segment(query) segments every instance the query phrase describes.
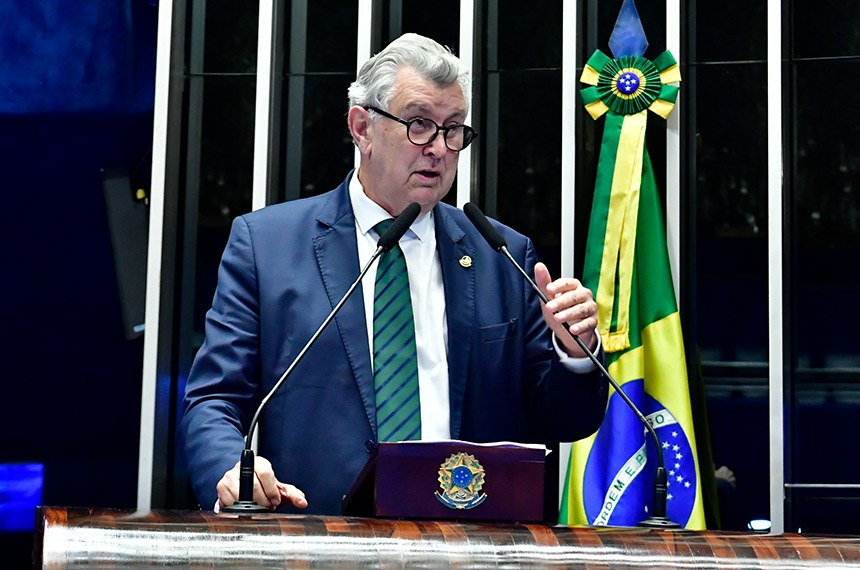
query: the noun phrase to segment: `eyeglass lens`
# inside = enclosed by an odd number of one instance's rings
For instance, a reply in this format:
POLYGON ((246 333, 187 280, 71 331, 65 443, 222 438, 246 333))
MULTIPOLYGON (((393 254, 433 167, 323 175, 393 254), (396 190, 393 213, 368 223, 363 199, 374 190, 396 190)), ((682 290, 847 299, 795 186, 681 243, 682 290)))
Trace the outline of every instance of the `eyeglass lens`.
POLYGON ((462 150, 465 145, 465 127, 462 125, 454 125, 444 130, 431 120, 422 118, 416 118, 409 122, 407 135, 412 143, 418 145, 423 145, 428 143, 435 137, 439 130, 443 130, 446 145, 452 150, 462 150))

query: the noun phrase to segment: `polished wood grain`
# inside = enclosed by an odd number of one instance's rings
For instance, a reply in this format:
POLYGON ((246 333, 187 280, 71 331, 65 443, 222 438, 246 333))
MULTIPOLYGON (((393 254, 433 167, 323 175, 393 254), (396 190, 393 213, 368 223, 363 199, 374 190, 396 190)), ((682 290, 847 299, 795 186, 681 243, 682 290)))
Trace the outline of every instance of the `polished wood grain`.
POLYGON ((583 568, 589 569, 660 568, 722 569, 767 568, 782 569, 860 567, 860 537, 785 534, 777 536, 731 532, 668 531, 633 528, 608 528, 417 521, 267 514, 242 517, 195 511, 162 511, 142 512, 44 507, 37 514, 41 523, 34 544, 34 564, 42 568, 147 568, 151 567, 240 568, 583 568))

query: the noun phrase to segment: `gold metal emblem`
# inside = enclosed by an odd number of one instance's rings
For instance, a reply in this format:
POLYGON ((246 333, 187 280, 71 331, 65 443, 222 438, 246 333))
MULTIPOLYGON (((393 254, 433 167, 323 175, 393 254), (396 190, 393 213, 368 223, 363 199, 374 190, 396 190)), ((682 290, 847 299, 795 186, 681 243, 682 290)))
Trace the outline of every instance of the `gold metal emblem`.
POLYGON ((440 467, 438 479, 442 492, 436 490, 435 495, 443 504, 452 509, 471 509, 478 506, 486 499, 487 495, 480 492, 485 480, 485 473, 483 468, 473 455, 462 452, 451 455, 440 467))
POLYGON ((465 255, 459 259, 459 261, 460 265, 464 268, 470 268, 472 264, 472 259, 469 255, 465 255))

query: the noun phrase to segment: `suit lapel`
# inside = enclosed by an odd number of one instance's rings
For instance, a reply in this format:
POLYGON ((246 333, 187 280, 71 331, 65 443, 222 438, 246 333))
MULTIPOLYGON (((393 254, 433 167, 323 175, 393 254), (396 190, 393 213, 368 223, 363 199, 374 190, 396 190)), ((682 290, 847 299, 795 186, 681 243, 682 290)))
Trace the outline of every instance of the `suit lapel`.
MULTIPOLYGON (((348 194, 348 184, 352 173, 333 194, 320 211, 316 220, 325 227, 313 240, 317 262, 327 295, 333 308, 350 287, 360 271, 356 238, 355 221, 348 194)), ((337 315, 335 322, 345 348, 372 431, 376 433, 375 399, 364 306, 361 285, 359 285, 337 315)))
POLYGON ((463 239, 465 234, 442 206, 436 208, 436 238, 444 284, 448 332, 448 364, 450 411, 450 430, 452 438, 458 439, 462 422, 463 405, 469 364, 469 358, 474 340, 475 306, 475 269, 462 259, 466 256, 474 261, 475 257, 475 248, 463 239))

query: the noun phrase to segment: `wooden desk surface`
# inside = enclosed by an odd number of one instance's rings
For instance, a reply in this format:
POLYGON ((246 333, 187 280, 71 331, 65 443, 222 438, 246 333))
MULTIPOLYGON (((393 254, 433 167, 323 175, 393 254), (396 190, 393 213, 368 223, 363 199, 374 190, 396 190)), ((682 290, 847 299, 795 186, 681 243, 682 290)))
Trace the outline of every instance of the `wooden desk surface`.
POLYGON ((609 528, 415 521, 267 514, 242 517, 195 511, 159 511, 147 512, 41 507, 34 547, 34 562, 37 568, 126 568, 155 567, 256 568, 584 568, 592 569, 655 568, 737 569, 748 568, 790 569, 848 567, 860 568, 860 537, 786 534, 777 536, 731 532, 664 531, 634 528, 609 528))

